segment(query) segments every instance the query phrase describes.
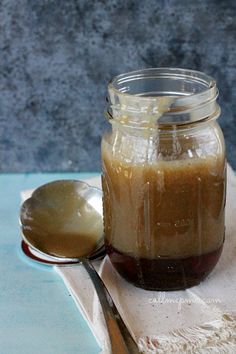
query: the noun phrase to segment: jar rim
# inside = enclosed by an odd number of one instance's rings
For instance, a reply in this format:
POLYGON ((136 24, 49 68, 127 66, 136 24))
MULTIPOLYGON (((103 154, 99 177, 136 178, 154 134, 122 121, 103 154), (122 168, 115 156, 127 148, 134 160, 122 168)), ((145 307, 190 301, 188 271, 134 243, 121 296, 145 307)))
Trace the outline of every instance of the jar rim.
MULTIPOLYGON (((156 78, 161 76, 164 78, 171 74, 171 78, 179 77, 195 79, 196 81, 204 83, 206 88, 202 90, 200 94, 213 88, 216 88, 216 80, 212 76, 208 75, 203 72, 196 70, 180 68, 165 67, 161 67, 157 68, 149 68, 141 69, 120 74, 114 77, 110 80, 107 87, 122 95, 129 96, 134 96, 134 94, 126 91, 122 91, 115 86, 127 81, 137 79, 148 78, 152 73, 152 78, 156 78), (156 74, 156 77, 153 75, 156 74)), ((155 97, 151 95, 146 96, 140 96, 139 95, 140 99, 153 98, 155 99, 155 97)), ((196 92, 194 95, 198 95, 196 92)), ((179 97, 175 99, 180 99, 179 97)))
POLYGON ((136 114, 143 113, 154 115, 161 110, 162 119, 158 119, 159 124, 178 123, 182 124, 191 121, 195 121, 212 116, 218 118, 220 109, 216 101, 218 94, 218 90, 214 78, 200 71, 180 68, 175 68, 161 67, 159 68, 149 68, 128 72, 114 77, 108 84, 110 107, 112 112, 122 111, 129 114, 131 112, 136 114), (170 103, 160 109, 161 101, 164 97, 169 98, 170 103), (151 91, 145 90, 149 87, 156 91, 151 91))

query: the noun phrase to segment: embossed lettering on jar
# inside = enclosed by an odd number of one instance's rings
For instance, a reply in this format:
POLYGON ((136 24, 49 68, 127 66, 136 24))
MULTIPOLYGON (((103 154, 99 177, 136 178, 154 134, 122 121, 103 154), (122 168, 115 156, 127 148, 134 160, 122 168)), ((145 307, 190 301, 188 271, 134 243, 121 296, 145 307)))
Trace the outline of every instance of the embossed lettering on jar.
POLYGON ((139 287, 155 290, 173 290, 187 288, 197 284, 207 276, 217 263, 223 247, 225 228, 225 177, 226 171, 224 137, 216 120, 221 112, 216 100, 218 92, 215 81, 203 73, 189 70, 160 68, 133 72, 116 77, 109 83, 109 97, 108 116, 112 127, 111 131, 105 134, 102 141, 102 174, 105 241, 108 254, 115 269, 128 281, 139 287))

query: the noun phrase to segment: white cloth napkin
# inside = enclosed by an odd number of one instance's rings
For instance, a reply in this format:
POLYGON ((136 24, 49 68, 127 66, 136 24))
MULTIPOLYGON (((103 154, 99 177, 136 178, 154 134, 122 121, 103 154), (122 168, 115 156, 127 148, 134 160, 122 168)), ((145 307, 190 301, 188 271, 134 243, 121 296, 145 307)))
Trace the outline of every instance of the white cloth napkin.
MULTIPOLYGON (((115 272, 107 256, 102 262, 96 261, 94 264, 107 287, 123 319, 139 346, 140 350, 144 353, 228 353, 236 354, 236 213, 236 176, 228 165, 228 179, 226 213, 226 238, 222 255, 216 267, 207 279, 199 285, 183 291, 164 292, 154 291, 146 291, 135 287, 128 283, 115 272)), ((88 323, 100 346, 103 354, 110 353, 110 346, 106 326, 98 299, 88 275, 83 266, 55 266, 55 270, 59 273, 82 314, 88 323)), ((100 176, 86 181, 92 185, 100 187, 100 176)), ((29 196, 30 191, 26 191, 21 194, 24 199, 29 196)))

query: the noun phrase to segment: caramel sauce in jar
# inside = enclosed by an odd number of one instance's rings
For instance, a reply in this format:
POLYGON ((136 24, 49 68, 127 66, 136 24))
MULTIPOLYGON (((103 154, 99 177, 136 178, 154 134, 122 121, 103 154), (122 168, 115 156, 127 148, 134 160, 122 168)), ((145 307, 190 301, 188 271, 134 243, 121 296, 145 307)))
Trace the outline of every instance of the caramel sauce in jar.
MULTIPOLYGON (((102 143, 102 160, 103 172, 102 179, 105 240, 107 252, 114 267, 126 280, 141 288, 153 290, 174 290, 187 288, 196 285, 208 275, 217 263, 223 247, 225 228, 225 206, 226 174, 225 151, 223 136, 220 128, 214 119, 195 121, 198 116, 195 110, 194 121, 186 125, 170 124, 168 129, 157 122, 155 126, 152 119, 148 125, 148 115, 144 115, 145 124, 141 125, 143 116, 139 114, 139 124, 134 124, 136 117, 134 112, 128 119, 121 119, 123 112, 112 120, 112 132, 104 136, 102 143)), ((168 101, 163 110, 169 111, 167 106, 173 103, 168 96, 168 101)))

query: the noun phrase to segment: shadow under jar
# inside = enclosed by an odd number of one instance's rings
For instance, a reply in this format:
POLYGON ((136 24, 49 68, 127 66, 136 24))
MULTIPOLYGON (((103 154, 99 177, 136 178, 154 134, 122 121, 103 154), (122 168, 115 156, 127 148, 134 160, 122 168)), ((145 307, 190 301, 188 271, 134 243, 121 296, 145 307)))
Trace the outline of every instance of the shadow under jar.
POLYGON ((108 85, 109 94, 108 117, 113 129, 104 135, 102 142, 102 175, 105 242, 107 252, 114 267, 126 280, 141 288, 153 290, 172 290, 183 289, 199 284, 212 270, 216 264, 222 251, 225 229, 225 205, 226 173, 225 148, 223 134, 216 120, 221 112, 216 100, 218 93, 215 81, 210 77, 200 72, 190 70, 159 68, 132 72, 115 77, 108 85))

